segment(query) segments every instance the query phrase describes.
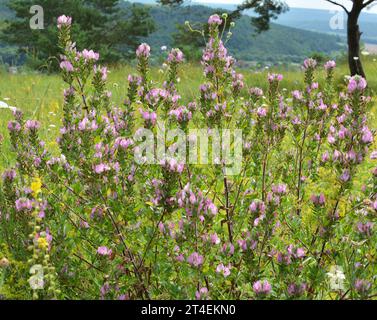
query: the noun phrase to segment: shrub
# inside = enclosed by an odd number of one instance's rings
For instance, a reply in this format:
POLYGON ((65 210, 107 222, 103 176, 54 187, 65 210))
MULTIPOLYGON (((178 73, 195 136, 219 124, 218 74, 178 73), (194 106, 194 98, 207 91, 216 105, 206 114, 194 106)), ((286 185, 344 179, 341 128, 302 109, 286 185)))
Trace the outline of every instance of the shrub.
MULTIPOLYGON (((361 190, 354 186, 358 170, 368 157, 376 159, 376 152, 369 152, 374 136, 367 123, 370 101, 366 80, 359 77, 348 78, 344 92, 337 93, 333 85, 334 61, 326 63, 327 80, 322 88, 315 80, 317 62, 311 58, 304 62, 305 82, 302 88, 289 93, 281 88, 282 74, 269 74, 267 91, 247 86, 234 68, 234 59, 227 54, 219 28, 226 15, 209 18, 209 38, 202 59, 205 77, 195 100, 183 106, 179 94, 178 75, 183 56, 178 48, 168 55, 166 81, 159 89, 149 77, 150 46, 143 44, 137 50, 138 74, 128 76, 128 93, 122 106, 112 105, 110 92, 106 90, 107 68, 98 65, 99 55, 91 50, 78 51, 70 36, 71 24, 69 19, 60 19, 59 30, 62 75, 67 87, 64 92, 64 118, 58 141, 61 154, 53 156, 38 136, 39 122, 25 119, 20 111, 15 111, 15 120, 8 124, 12 144, 17 157, 17 166, 4 172, 0 192, 1 231, 0 238, 4 246, 1 269, 7 289, 15 280, 21 284, 28 278, 31 288, 27 298, 114 299, 178 298, 186 299, 367 299, 375 294, 376 242, 375 225, 377 205, 377 167, 366 180, 361 190), (219 133, 219 144, 213 143, 209 153, 214 156, 221 149, 221 157, 208 164, 178 158, 176 149, 191 151, 192 128, 205 128, 206 135, 215 141, 215 132, 219 133), (182 143, 175 137, 165 138, 162 126, 190 136, 182 143), (235 154, 233 163, 227 162, 226 154, 231 151, 235 154), (31 274, 15 265, 26 263, 31 274), (227 129, 233 130, 234 137, 226 136, 227 129), (157 162, 152 156, 155 152, 160 156, 157 162), (235 153, 242 148, 242 159, 235 153), (241 129, 242 139, 236 138, 241 129), (240 168, 232 171, 230 165, 240 168)), ((9 292, 0 288, 2 294, 9 292)))

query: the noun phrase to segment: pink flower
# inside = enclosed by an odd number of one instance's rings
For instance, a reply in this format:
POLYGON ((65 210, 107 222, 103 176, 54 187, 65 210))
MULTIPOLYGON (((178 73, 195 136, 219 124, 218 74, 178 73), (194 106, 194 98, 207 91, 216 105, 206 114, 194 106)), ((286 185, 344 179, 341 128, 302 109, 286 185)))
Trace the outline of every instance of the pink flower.
POLYGON ((294 99, 298 100, 302 100, 303 97, 301 91, 297 90, 296 90, 292 92, 292 95, 294 99))
POLYGON ((368 293, 371 288, 372 288, 372 284, 368 281, 363 279, 356 279, 355 283, 355 287, 356 291, 360 294, 364 294, 368 293))
POLYGON ((209 202, 208 208, 210 212, 211 210, 212 215, 216 215, 218 212, 218 210, 215 204, 211 202, 210 204, 209 202))
POLYGON ((367 86, 367 81, 362 77, 358 76, 354 76, 349 79, 348 88, 348 92, 351 93, 355 92, 356 90, 363 91, 367 86))
POLYGON ((362 76, 359 80, 358 87, 359 90, 362 91, 367 87, 367 83, 366 78, 365 80, 362 76))
POLYGON ((183 62, 184 58, 184 56, 181 50, 176 48, 174 49, 172 49, 168 56, 168 57, 167 61, 170 63, 179 63, 183 62))
POLYGON ((110 170, 110 167, 106 164, 100 163, 102 164, 95 165, 94 169, 95 173, 100 174, 104 173, 105 172, 110 170))
POLYGON ((334 69, 336 66, 336 62, 332 60, 328 61, 327 61, 324 66, 325 70, 328 70, 326 71, 334 69))
POLYGON ((373 142, 373 135, 372 133, 367 126, 364 126, 362 129, 362 139, 363 143, 368 144, 372 142, 373 142))
POLYGON ((314 59, 310 58, 305 60, 303 66, 304 64, 304 69, 306 70, 310 69, 314 69, 317 65, 317 61, 314 59))
POLYGON ((230 263, 228 266, 223 266, 225 265, 221 264, 217 266, 216 271, 218 273, 222 273, 225 278, 229 276, 231 272, 230 271, 231 267, 230 263))
POLYGON ((361 222, 357 224, 357 230, 360 231, 358 232, 367 236, 371 236, 374 224, 372 222, 368 222, 364 223, 361 222))
POLYGON ((251 88, 249 91, 250 95, 254 96, 259 97, 263 96, 263 90, 257 87, 253 87, 255 88, 251 88))
POLYGON ((86 49, 84 49, 81 54, 83 58, 87 61, 91 61, 92 60, 96 61, 99 60, 99 53, 94 52, 93 50, 89 50, 89 51, 86 49))
POLYGON ((15 170, 9 170, 4 172, 2 177, 4 181, 9 182, 11 182, 15 180, 16 176, 17 175, 15 170))
POLYGON ((72 22, 72 18, 68 16, 62 15, 57 18, 57 26, 60 30, 63 26, 66 27, 71 26, 72 22))
POLYGON ((272 288, 268 281, 267 280, 263 280, 263 281, 258 280, 253 284, 253 288, 254 292, 258 295, 266 295, 270 293, 272 288))
POLYGON ((144 111, 141 109, 139 110, 142 117, 145 121, 147 125, 152 125, 153 127, 156 123, 157 119, 157 114, 154 112, 148 113, 150 112, 144 111))
POLYGON ((300 296, 304 294, 307 289, 307 285, 305 283, 299 284, 291 283, 290 285, 289 283, 287 290, 289 295, 292 296, 300 296))
POLYGON ((202 298, 207 298, 208 293, 208 289, 205 287, 201 288, 200 289, 200 290, 196 292, 195 296, 197 300, 204 299, 202 298))
POLYGON ((108 70, 107 67, 101 67, 103 68, 98 67, 95 65, 93 69, 94 69, 94 73, 98 73, 97 72, 101 73, 101 79, 102 81, 106 81, 107 79, 108 74, 108 70))
POLYGON ((247 249, 247 242, 248 241, 244 240, 241 239, 237 241, 239 246, 240 247, 242 251, 246 251, 247 249))
POLYGON ((322 154, 321 160, 323 163, 327 162, 329 159, 330 158, 329 153, 330 152, 326 151, 322 154))
POLYGON ((344 182, 346 182, 350 180, 350 171, 347 169, 345 169, 340 177, 340 180, 344 182))
POLYGON ((196 252, 194 252, 188 257, 187 262, 191 265, 197 267, 198 267, 203 264, 204 258, 196 252))
POLYGON ((218 237, 217 233, 213 233, 215 234, 211 234, 210 239, 211 239, 211 243, 214 245, 220 244, 220 242, 221 242, 219 237, 218 237))
POLYGON ((222 24, 222 20, 219 15, 215 14, 216 15, 211 15, 208 20, 208 24, 211 25, 220 25, 222 24))
POLYGON ((69 61, 65 60, 60 63, 60 68, 64 71, 69 72, 73 72, 74 70, 74 69, 72 65, 69 61))
POLYGON ((305 250, 302 248, 298 248, 296 252, 296 257, 299 258, 305 257, 305 250))
POLYGON ((16 201, 15 203, 16 211, 20 212, 21 211, 28 211, 32 210, 33 206, 33 202, 30 200, 26 198, 21 198, 17 200, 16 201))
POLYGON ((267 115, 267 111, 266 108, 260 107, 257 109, 257 115, 260 117, 265 117, 267 115))
POLYGON ((105 246, 100 246, 99 248, 98 246, 97 252, 99 255, 104 256, 110 256, 112 254, 112 250, 108 248, 105 246))
POLYGON ((134 143, 132 139, 126 138, 117 138, 115 141, 115 147, 117 148, 126 149, 134 143))
POLYGON ((330 134, 328 137, 328 139, 327 139, 330 144, 334 144, 336 141, 333 135, 330 134))
POLYGON ((268 74, 268 81, 271 83, 275 81, 277 82, 281 82, 283 79, 283 75, 281 74, 268 74))
POLYGON ((254 213, 257 212, 258 206, 256 202, 254 200, 249 207, 249 210, 254 213))
POLYGON ((9 123, 8 121, 8 125, 7 127, 10 132, 19 132, 21 129, 21 125, 16 121, 10 121, 9 123))
POLYGON ((313 194, 310 199, 311 199, 312 203, 316 206, 323 206, 325 205, 325 201, 326 201, 325 197, 323 193, 319 194, 321 195, 315 195, 313 194))
POLYGON ((29 130, 36 130, 40 128, 40 123, 38 121, 34 120, 27 120, 25 124, 25 128, 29 130))
POLYGON ((285 194, 287 191, 287 185, 283 184, 278 184, 280 185, 273 185, 272 187, 272 191, 276 194, 285 194))
POLYGON ((151 49, 149 45, 145 43, 143 43, 137 48, 136 52, 136 56, 140 58, 141 57, 147 58, 151 55, 150 54, 151 49))

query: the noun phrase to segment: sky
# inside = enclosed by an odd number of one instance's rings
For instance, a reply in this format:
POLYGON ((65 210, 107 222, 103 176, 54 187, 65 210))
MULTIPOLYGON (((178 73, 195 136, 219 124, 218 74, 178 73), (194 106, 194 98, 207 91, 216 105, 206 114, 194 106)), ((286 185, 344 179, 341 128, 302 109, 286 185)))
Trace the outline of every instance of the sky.
MULTIPOLYGON (((331 4, 324 0, 285 0, 289 6, 293 7, 312 8, 322 9, 326 10, 330 10, 339 9, 339 7, 331 4)), ((242 2, 242 0, 192 0, 192 2, 211 3, 220 3, 233 4, 237 4, 242 2)), ((352 2, 348 0, 338 0, 338 2, 346 5, 352 2)), ((375 5, 369 12, 377 13, 377 2, 375 5)))

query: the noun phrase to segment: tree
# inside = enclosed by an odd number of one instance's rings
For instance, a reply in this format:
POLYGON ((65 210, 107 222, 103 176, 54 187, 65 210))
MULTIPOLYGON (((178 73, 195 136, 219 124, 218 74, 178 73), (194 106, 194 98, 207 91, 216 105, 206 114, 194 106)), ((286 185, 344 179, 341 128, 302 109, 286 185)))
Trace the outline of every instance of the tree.
POLYGON ((29 11, 34 4, 34 0, 10 0, 8 5, 15 13, 16 19, 9 20, 7 26, 0 37, 8 44, 18 46, 21 51, 27 52, 28 60, 33 66, 38 68, 50 65, 56 68, 58 64, 54 57, 58 57, 56 18, 63 14, 72 16, 74 23, 72 32, 80 45, 79 49, 90 48, 99 52, 102 62, 112 63, 131 56, 139 43, 140 37, 144 37, 154 30, 154 23, 149 14, 148 8, 136 5, 132 5, 128 11, 120 10, 119 0, 41 0, 37 2, 44 10, 44 30, 31 30, 29 22, 32 15, 29 11))
MULTIPOLYGON (((172 35, 173 41, 173 46, 180 48, 184 54, 186 58, 190 61, 195 61, 200 60, 202 56, 202 52, 206 45, 206 40, 208 36, 209 32, 209 28, 207 22, 197 22, 192 25, 190 23, 190 27, 196 31, 190 30, 192 31, 188 32, 188 28, 186 24, 176 24, 177 32, 172 35)), ((232 22, 237 18, 234 13, 228 15, 226 22, 225 29, 229 29, 232 22)), ((220 15, 225 12, 216 11, 216 10, 212 13, 220 15)))
MULTIPOLYGON (((282 13, 287 11, 288 7, 284 1, 278 0, 245 0, 242 4, 238 6, 236 10, 231 14, 231 18, 235 19, 240 17, 241 13, 246 10, 252 9, 257 15, 256 17, 252 17, 251 20, 252 25, 253 25, 258 33, 268 30, 270 25, 271 20, 275 19, 282 13)), ((163 5, 169 5, 171 6, 184 4, 185 0, 159 0, 157 1, 163 5)))
POLYGON ((275 20, 281 14, 287 11, 288 7, 284 1, 276 0, 247 0, 237 7, 235 14, 240 15, 243 11, 252 9, 258 16, 251 18, 252 25, 254 25, 258 33, 269 30, 271 20, 275 20))
POLYGON ((366 77, 360 57, 360 41, 362 33, 360 30, 359 23, 358 23, 361 12, 366 8, 374 3, 377 3, 377 0, 348 0, 352 2, 352 7, 350 10, 343 4, 339 1, 325 0, 326 1, 342 8, 346 12, 347 16, 347 29, 348 51, 348 59, 350 71, 351 75, 358 75, 366 77))
MULTIPOLYGON (((172 35, 173 39, 173 46, 181 49, 184 54, 185 58, 190 61, 195 61, 200 60, 202 55, 202 51, 205 46, 205 40, 203 39, 203 35, 197 32, 187 32, 187 26, 183 24, 177 24, 177 32, 172 35)), ((204 23, 201 27, 202 28, 204 27, 204 23)))
MULTIPOLYGON (((373 4, 377 2, 377 0, 347 0, 352 3, 351 9, 348 9, 346 4, 343 3, 343 0, 323 0, 340 7, 347 13, 347 29, 348 55, 349 67, 351 75, 359 75, 366 77, 360 57, 360 42, 362 33, 359 26, 359 18, 362 11, 373 4)), ((268 31, 271 20, 276 19, 278 15, 284 12, 288 9, 285 1, 275 0, 245 0, 237 9, 233 14, 234 19, 238 16, 245 10, 252 9, 257 15, 256 17, 252 17, 252 23, 256 28, 257 32, 268 31)), ((160 3, 164 5, 181 5, 185 0, 159 0, 160 3)))

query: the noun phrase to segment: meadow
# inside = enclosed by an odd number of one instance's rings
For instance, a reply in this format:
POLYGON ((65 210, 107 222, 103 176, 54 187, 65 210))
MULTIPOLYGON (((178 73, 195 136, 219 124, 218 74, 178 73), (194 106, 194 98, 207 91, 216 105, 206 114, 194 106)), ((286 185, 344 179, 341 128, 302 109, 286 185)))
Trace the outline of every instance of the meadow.
MULTIPOLYGON (((64 83, 59 75, 38 73, 28 70, 23 70, 18 74, 9 74, 5 68, 0 68, 0 100, 5 102, 22 110, 27 118, 31 118, 41 121, 42 125, 41 135, 43 139, 53 145, 61 126, 64 83)), ((299 68, 267 68, 263 70, 251 70, 243 69, 239 70, 245 77, 245 82, 248 87, 258 87, 266 89, 267 85, 266 80, 268 73, 281 73, 285 75, 281 86, 288 91, 293 91, 302 85, 304 75, 299 68)), ((184 102, 192 101, 204 79, 203 70, 198 64, 186 63, 181 68, 179 74, 180 82, 178 86, 184 102)), ((135 70, 135 65, 115 65, 110 67, 108 86, 113 95, 114 103, 121 105, 128 89, 127 76, 135 70)), ((369 55, 363 58, 367 72, 369 87, 377 93, 377 56, 369 55)), ((13 156, 10 152, 9 140, 5 139, 2 153, 0 157, 0 170, 6 167, 13 161, 13 156)), ((335 76, 337 85, 340 89, 345 86, 344 75, 348 74, 348 64, 342 60, 338 65, 335 76)), ((156 81, 156 85, 161 85, 166 75, 167 69, 162 65, 151 68, 151 77, 156 81)), ((12 118, 11 111, 2 108, 0 120, 0 134, 8 136, 6 125, 12 118)), ((322 84, 325 78, 325 71, 319 71, 317 80, 322 84)), ((374 122, 371 118, 372 127, 374 122)))
POLYGON ((1 72, 0 97, 9 105, 17 108, 13 115, 6 109, 1 109, 0 210, 0 296, 6 299, 280 299, 376 299, 376 277, 377 155, 375 135, 377 127, 376 115, 377 63, 374 56, 364 56, 368 81, 359 76, 347 77, 347 66, 340 61, 319 62, 310 58, 305 60, 301 69, 284 70, 268 69, 261 71, 239 70, 225 48, 220 27, 227 18, 226 14, 209 16, 209 39, 200 64, 186 64, 179 48, 168 51, 165 65, 149 67, 150 47, 144 43, 136 51, 136 65, 106 67, 98 65, 99 55, 91 50, 78 51, 71 36, 71 17, 58 17, 59 45, 64 54, 60 63, 61 75, 48 75, 27 72, 13 75, 1 72), (193 140, 190 128, 205 128, 213 143, 210 153, 221 150, 220 159, 214 156, 210 164, 186 160, 185 153, 193 140), (161 121, 173 132, 183 133, 188 139, 181 145, 178 136, 159 137, 161 121), (241 158, 235 158, 240 171, 228 171, 227 154, 239 155, 242 150, 241 158), (242 135, 232 139, 225 133, 242 129, 242 135), (158 162, 148 162, 150 153, 159 154, 158 162), (163 153, 157 144, 162 138, 163 153))

